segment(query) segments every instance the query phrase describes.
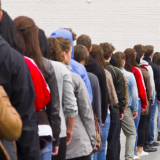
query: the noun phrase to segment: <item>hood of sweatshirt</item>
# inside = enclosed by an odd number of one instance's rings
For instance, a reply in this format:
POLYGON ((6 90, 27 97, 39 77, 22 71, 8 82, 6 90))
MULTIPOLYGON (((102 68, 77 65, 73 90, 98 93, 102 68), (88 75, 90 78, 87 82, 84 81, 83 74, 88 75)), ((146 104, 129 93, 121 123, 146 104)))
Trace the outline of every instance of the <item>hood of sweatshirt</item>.
POLYGON ((148 65, 148 62, 144 60, 140 60, 140 65, 148 65))
POLYGON ((73 42, 73 38, 72 34, 69 30, 65 29, 59 29, 55 31, 51 34, 51 37, 55 38, 60 37, 66 38, 67 39, 71 42, 72 50, 72 56, 71 56, 73 60, 74 58, 74 51, 73 42))

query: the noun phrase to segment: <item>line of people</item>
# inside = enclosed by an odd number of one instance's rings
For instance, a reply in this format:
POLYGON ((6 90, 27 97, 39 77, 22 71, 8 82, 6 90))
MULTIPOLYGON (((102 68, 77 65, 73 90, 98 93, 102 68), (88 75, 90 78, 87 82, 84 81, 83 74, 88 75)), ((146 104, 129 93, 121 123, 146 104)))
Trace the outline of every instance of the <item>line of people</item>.
POLYGON ((5 160, 52 160, 120 160, 120 152, 121 148, 120 135, 122 129, 126 138, 125 151, 125 160, 141 159, 139 157, 148 155, 148 152, 157 152, 155 147, 160 145, 154 138, 156 105, 158 108, 158 135, 157 140, 160 141, 160 52, 154 53, 154 47, 150 45, 144 46, 140 44, 136 45, 132 48, 128 48, 123 52, 115 52, 115 47, 111 44, 107 42, 96 44, 92 44, 91 38, 87 35, 83 34, 76 38, 76 34, 70 28, 62 28, 53 32, 49 38, 46 38, 45 32, 37 26, 33 19, 25 16, 20 16, 12 20, 8 14, 1 7, 0 2, 0 125, 0 159, 5 160), (77 41, 74 47, 74 41, 77 41))

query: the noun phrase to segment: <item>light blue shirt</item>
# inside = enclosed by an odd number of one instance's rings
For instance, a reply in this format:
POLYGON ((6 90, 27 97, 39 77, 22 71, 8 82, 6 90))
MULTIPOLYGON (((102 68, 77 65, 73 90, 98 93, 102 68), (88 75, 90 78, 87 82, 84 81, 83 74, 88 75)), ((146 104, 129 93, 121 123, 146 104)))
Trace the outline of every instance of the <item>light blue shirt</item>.
POLYGON ((120 68, 121 72, 123 73, 126 78, 127 82, 128 94, 128 104, 127 106, 131 108, 132 111, 138 111, 138 91, 136 81, 134 76, 133 73, 127 71, 123 68, 120 68))

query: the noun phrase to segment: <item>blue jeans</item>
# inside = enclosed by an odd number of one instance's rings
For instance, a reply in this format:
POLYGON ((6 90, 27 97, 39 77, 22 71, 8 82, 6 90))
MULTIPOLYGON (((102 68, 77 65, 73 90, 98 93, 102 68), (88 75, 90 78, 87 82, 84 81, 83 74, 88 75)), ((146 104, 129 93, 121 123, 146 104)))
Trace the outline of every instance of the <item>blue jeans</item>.
POLYGON ((106 144, 108 136, 110 125, 110 114, 108 114, 104 125, 103 128, 101 125, 100 129, 101 127, 102 139, 102 149, 97 153, 93 154, 92 159, 93 160, 106 160, 106 144))
POLYGON ((154 129, 155 117, 156 111, 157 101, 157 97, 155 97, 155 101, 153 106, 151 106, 151 112, 150 125, 150 134, 151 132, 150 139, 150 143, 151 145, 154 141, 154 129))
POLYGON ((45 148, 42 150, 41 151, 40 156, 40 160, 51 160, 52 156, 52 142, 50 141, 45 140, 45 144, 46 144, 45 148))
POLYGON ((137 143, 138 141, 138 128, 141 114, 141 101, 139 98, 138 103, 138 115, 134 120, 135 125, 136 129, 136 138, 135 147, 134 150, 136 154, 137 143))
POLYGON ((160 103, 157 103, 158 109, 158 117, 157 121, 158 125, 157 123, 158 130, 157 128, 158 132, 160 132, 160 103))

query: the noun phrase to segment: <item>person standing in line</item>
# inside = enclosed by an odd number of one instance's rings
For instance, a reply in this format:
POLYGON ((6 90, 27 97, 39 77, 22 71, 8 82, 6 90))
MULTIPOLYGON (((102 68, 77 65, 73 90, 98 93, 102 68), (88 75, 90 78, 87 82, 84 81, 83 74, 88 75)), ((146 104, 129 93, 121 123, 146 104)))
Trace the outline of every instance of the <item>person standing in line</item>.
POLYGON ((99 153, 95 154, 94 156, 94 160, 106 160, 106 150, 107 144, 106 144, 108 137, 108 135, 110 127, 110 108, 114 105, 118 104, 118 99, 113 82, 112 77, 109 71, 105 69, 106 65, 106 64, 103 57, 103 51, 99 45, 93 44, 92 47, 92 49, 90 53, 90 57, 91 57, 96 60, 97 63, 103 68, 105 72, 107 85, 108 91, 108 113, 106 121, 104 126, 101 126, 102 136, 102 148, 99 153))
MULTIPOLYGON (((106 76, 103 68, 90 56, 89 55, 89 59, 87 65, 85 65, 86 70, 91 73, 92 73, 97 76, 97 79, 98 77, 101 93, 101 111, 102 127, 105 124, 107 116, 108 100, 108 91, 107 87, 106 76)), ((86 47, 89 53, 92 49, 92 48, 91 44, 92 46, 91 38, 89 36, 83 34, 81 35, 77 38, 77 45, 82 45, 86 47)))
MULTIPOLYGON (((158 122, 157 120, 158 124, 157 127, 158 125, 157 131, 158 129, 158 133, 157 140, 160 141, 160 102, 157 102, 158 110, 158 122)), ((158 65, 160 69, 160 52, 155 52, 153 56, 152 62, 158 65)))
POLYGON ((110 59, 111 61, 112 54, 115 49, 113 45, 108 43, 101 43, 100 46, 101 47, 103 51, 103 55, 106 65, 106 69, 111 73, 113 81, 117 95, 119 103, 110 108, 111 114, 110 112, 111 119, 110 128, 108 138, 108 145, 106 159, 111 160, 118 160, 120 155, 120 131, 121 129, 120 120, 122 120, 124 115, 124 110, 126 106, 126 92, 125 83, 122 72, 116 67, 115 67, 110 64, 110 59))
MULTIPOLYGON (((128 48, 124 51, 126 59, 125 69, 128 71, 133 73, 135 77, 137 84, 138 92, 138 96, 141 101, 141 103, 137 104, 141 106, 137 108, 141 108, 141 110, 140 114, 146 110, 147 108, 147 97, 146 92, 145 85, 142 73, 140 69, 138 68, 139 66, 136 61, 136 51, 134 49, 128 48)), ((145 115, 144 117, 141 115, 139 122, 136 121, 138 120, 135 120, 135 124, 138 135, 141 135, 141 137, 138 137, 139 146, 141 146, 143 142, 144 145, 145 135, 146 117, 145 115), (137 122, 138 124, 137 126, 137 122), (141 143, 140 141, 141 139, 141 143)), ((137 152, 139 156, 149 155, 148 154, 148 153, 143 151, 143 147, 140 147, 139 150, 137 148, 137 152)))
MULTIPOLYGON (((35 160, 39 159, 39 152, 40 154, 39 147, 38 131, 37 122, 37 118, 35 108, 34 99, 35 101, 35 96, 34 89, 30 73, 23 57, 21 54, 12 48, 10 46, 7 42, 9 42, 9 40, 13 42, 14 36, 11 38, 6 39, 7 43, 2 37, 5 37, 5 34, 7 34, 10 36, 11 30, 2 30, 2 28, 1 27, 0 46, 0 80, 1 84, 4 88, 11 102, 11 103, 15 108, 21 117, 23 124, 21 137, 16 141, 17 149, 17 156, 19 160, 35 160)), ((6 28, 11 27, 15 27, 13 22, 9 16, 9 21, 3 24, 6 28)), ((3 16, 1 8, 1 0, 0 2, 0 20, 1 20, 3 16)))
POLYGON ((41 145, 41 159, 51 159, 51 154, 56 155, 58 154, 59 139, 60 129, 60 123, 61 121, 59 115, 60 107, 60 103, 58 91, 58 87, 56 78, 52 65, 48 63, 42 58, 42 54, 39 46, 38 39, 38 27, 37 27, 32 19, 24 16, 19 16, 21 17, 17 17, 14 21, 16 25, 18 39, 18 43, 21 48, 21 49, 26 57, 33 58, 34 61, 44 76, 49 86, 51 95, 51 99, 50 103, 48 103, 44 109, 39 111, 37 114, 38 118, 38 123, 39 133, 41 145), (53 148, 52 145, 52 137, 54 138, 53 144, 53 148))
POLYGON ((92 95, 92 91, 90 82, 86 71, 85 67, 80 64, 74 60, 74 53, 73 42, 76 38, 76 34, 74 32, 73 34, 73 30, 71 33, 71 29, 67 29, 63 28, 64 29, 59 29, 55 31, 51 34, 51 37, 54 38, 60 37, 67 38, 69 40, 70 40, 72 47, 72 52, 70 64, 72 73, 73 72, 76 73, 81 76, 81 77, 85 83, 87 89, 89 94, 91 103, 92 103, 92 99, 93 99, 92 95))
POLYGON ((125 160, 132 160, 136 158, 136 159, 139 157, 134 156, 134 149, 136 137, 136 130, 134 122, 134 119, 137 117, 138 113, 138 93, 136 81, 134 76, 133 73, 129 72, 124 69, 126 61, 125 58, 125 54, 122 52, 116 52, 114 55, 114 57, 117 63, 117 67, 119 67, 122 73, 123 73, 127 80, 128 94, 128 101, 127 108, 125 112, 124 116, 121 122, 121 126, 124 133, 126 137, 125 152, 125 160))
MULTIPOLYGON (((147 140, 148 142, 150 139, 150 127, 147 126, 150 126, 150 120, 151 112, 151 108, 152 108, 155 97, 155 85, 153 75, 153 71, 150 65, 144 60, 143 61, 145 51, 145 47, 141 45, 135 45, 134 48, 136 50, 137 54, 136 59, 137 63, 139 63, 140 67, 139 67, 141 70, 143 75, 146 88, 147 97, 148 101, 148 104, 146 112, 141 113, 144 115, 147 115, 147 119, 145 132, 145 144, 147 144, 147 140), (149 81, 148 79, 150 79, 150 83, 149 81), (150 90, 151 88, 151 92, 150 90)), ((146 152, 154 152, 158 150, 155 148, 151 148, 150 145, 144 145, 145 146, 144 149, 146 152)))
POLYGON ((155 85, 156 90, 156 94, 154 104, 151 108, 151 112, 150 115, 151 113, 150 122, 150 136, 148 140, 148 141, 145 142, 145 145, 148 146, 152 147, 159 146, 159 143, 155 142, 154 137, 154 129, 155 117, 156 111, 157 101, 159 104, 160 100, 160 68, 154 63, 152 61, 154 51, 154 47, 152 45, 148 45, 146 46, 145 47, 145 52, 143 60, 147 61, 152 68, 153 70, 155 85))
MULTIPOLYGON (((89 79, 91 83, 93 96, 92 107, 93 107, 93 111, 96 116, 99 120, 100 123, 101 119, 101 95, 99 83, 97 76, 96 76, 93 74, 89 72, 87 72, 88 74, 89 79)), ((86 47, 82 45, 78 45, 74 46, 74 59, 78 62, 84 66, 88 63, 89 55, 89 53, 86 47)))
MULTIPOLYGON (((87 90, 84 82, 78 74, 71 72, 74 90, 75 95, 77 99, 78 113, 78 115, 76 116, 72 139, 70 144, 67 146, 66 159, 73 160, 91 160, 91 156, 90 155, 96 144, 96 140, 95 127, 94 118, 92 108, 87 90)), ((55 61, 59 61, 62 62, 70 71, 70 67, 69 65, 70 63, 72 50, 71 43, 68 39, 60 37, 58 38, 53 38, 52 43, 52 45, 59 47, 59 49, 54 53, 53 58, 55 61)))

